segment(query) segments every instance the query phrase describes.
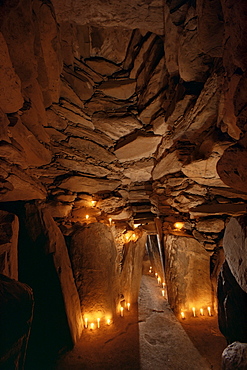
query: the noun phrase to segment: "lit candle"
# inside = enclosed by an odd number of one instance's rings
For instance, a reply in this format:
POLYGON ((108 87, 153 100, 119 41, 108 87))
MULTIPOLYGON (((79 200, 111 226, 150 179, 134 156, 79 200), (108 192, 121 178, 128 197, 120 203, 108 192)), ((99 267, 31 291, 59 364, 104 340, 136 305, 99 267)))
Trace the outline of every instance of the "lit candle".
POLYGON ((124 316, 123 312, 124 308, 122 307, 120 307, 120 316, 123 317, 124 316))
POLYGON ((196 317, 195 307, 192 307, 193 317, 196 317))
POLYGON ((111 321, 110 319, 107 319, 107 325, 110 325, 111 321))
POLYGON ((88 318, 85 318, 84 320, 85 326, 84 324, 85 328, 88 328, 88 318))
POLYGON ((94 329, 94 325, 96 324, 92 323, 90 325, 90 329, 93 330, 94 329))
POLYGON ((150 270, 152 270, 152 266, 150 266, 150 270))
POLYGON ((84 217, 88 220, 89 219, 89 215, 87 215, 84 217))
POLYGON ((109 223, 111 226, 112 222, 112 218, 109 218, 109 223))
POLYGON ((152 273, 152 271, 153 270, 149 269, 149 273, 152 273))
POLYGON ((100 318, 97 318, 97 327, 100 328, 100 318))
POLYGON ((181 311, 181 318, 184 319, 185 319, 185 315, 183 311, 181 311))
POLYGON ((96 205, 96 201, 92 200, 91 202, 92 206, 95 206, 96 205))
POLYGON ((162 288, 164 289, 166 284, 165 283, 164 281, 162 284, 162 288))
POLYGON ((158 277, 158 273, 156 271, 155 276, 158 277))
POLYGON ((211 306, 207 307, 208 311, 208 315, 211 316, 212 316, 211 313, 211 307, 209 307, 211 306))
POLYGON ((163 288, 162 293, 163 298, 165 295, 165 290, 163 288))
POLYGON ((129 312, 130 309, 130 303, 127 303, 127 308, 129 312))
POLYGON ((159 285, 161 282, 161 278, 159 277, 157 279, 159 285))
POLYGON ((200 308, 200 315, 203 316, 204 315, 203 308, 200 308))

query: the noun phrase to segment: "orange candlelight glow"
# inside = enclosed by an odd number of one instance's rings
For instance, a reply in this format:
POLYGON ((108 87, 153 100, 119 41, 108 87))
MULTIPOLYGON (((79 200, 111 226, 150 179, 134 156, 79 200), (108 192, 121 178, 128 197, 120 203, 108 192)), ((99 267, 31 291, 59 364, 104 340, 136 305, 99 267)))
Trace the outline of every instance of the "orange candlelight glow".
POLYGON ((120 316, 123 317, 124 316, 123 312, 124 308, 122 307, 120 307, 120 316))
POLYGON ((162 284, 162 288, 164 289, 166 284, 165 283, 164 281, 162 284))
POLYGON ((194 317, 196 317, 196 314, 195 307, 192 307, 193 318, 194 317))
POLYGON ((129 312, 130 309, 130 303, 127 303, 127 308, 129 312))
POLYGON ((174 225, 175 229, 180 230, 183 228, 184 224, 183 222, 176 222, 174 225))
POLYGON ((87 215, 84 217, 88 220, 89 219, 89 215, 87 215))
POLYGON ((100 318, 97 318, 97 327, 100 328, 100 318))
POLYGON ((111 324, 111 320, 109 319, 107 319, 107 325, 110 325, 111 324))
POLYGON ((109 223, 111 226, 112 222, 112 218, 109 218, 109 223))
POLYGON ((209 317, 210 316, 212 316, 211 311, 211 307, 209 307, 211 306, 207 307, 209 317))
POLYGON ((93 330, 95 325, 96 324, 92 323, 90 325, 90 329, 93 330))
POLYGON ((165 290, 162 290, 162 295, 164 298, 165 294, 165 290))
POLYGON ((181 318, 184 319, 185 319, 185 315, 183 311, 181 311, 181 318))
POLYGON ((88 318, 85 318, 84 320, 84 324, 85 328, 88 328, 88 318))
POLYGON ((158 275, 157 271, 155 274, 156 278, 158 275))
POLYGON ((204 316, 204 313, 203 308, 200 308, 200 315, 203 316, 204 316))
POLYGON ((97 202, 93 200, 91 202, 92 206, 95 206, 97 202))
POLYGON ((161 282, 161 278, 159 277, 157 279, 159 285, 161 282))

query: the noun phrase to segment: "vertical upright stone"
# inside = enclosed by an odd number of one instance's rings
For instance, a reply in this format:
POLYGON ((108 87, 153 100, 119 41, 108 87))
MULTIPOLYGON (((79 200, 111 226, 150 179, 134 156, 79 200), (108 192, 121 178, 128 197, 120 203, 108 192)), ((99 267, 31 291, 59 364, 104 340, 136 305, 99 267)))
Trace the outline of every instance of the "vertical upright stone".
POLYGON ((201 308, 207 309, 208 306, 212 306, 212 291, 210 279, 210 259, 209 255, 198 241, 192 238, 168 235, 164 243, 165 245, 165 270, 168 292, 168 300, 173 310, 178 313, 181 309, 191 311, 192 307, 194 307, 199 310, 201 308))
POLYGON ((114 317, 116 310, 116 258, 117 254, 113 236, 109 228, 105 224, 99 223, 92 223, 84 227, 80 227, 73 235, 71 241, 71 247, 70 251, 73 270, 82 308, 83 315, 90 320, 95 320, 102 317, 114 317))
POLYGON ((18 280, 18 242, 19 222, 17 216, 8 212, 0 210, 0 273, 13 279, 18 280))

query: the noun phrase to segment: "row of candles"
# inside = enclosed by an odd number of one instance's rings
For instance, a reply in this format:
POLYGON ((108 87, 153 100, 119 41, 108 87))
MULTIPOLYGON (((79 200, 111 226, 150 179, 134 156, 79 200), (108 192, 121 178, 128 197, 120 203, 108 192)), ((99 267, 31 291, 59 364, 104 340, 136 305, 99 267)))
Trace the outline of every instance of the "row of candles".
MULTIPOLYGON (((208 315, 210 317, 214 315, 212 315, 212 311, 210 306, 208 306, 206 311, 207 313, 207 317, 208 315)), ((192 307, 192 317, 197 317, 197 311, 195 307, 192 307)), ((206 316, 204 312, 204 309, 202 308, 199 309, 200 316, 206 316)), ((181 311, 181 317, 184 321, 185 317, 185 313, 182 309, 181 311)))
MULTIPOLYGON (((84 328, 87 329, 89 329, 88 328, 92 330, 96 328, 100 329, 99 328, 101 327, 101 319, 99 318, 97 318, 96 323, 94 322, 89 322, 87 317, 85 317, 84 320, 84 328)), ((122 306, 120 306, 120 317, 124 317, 124 307, 122 306)), ((108 326, 111 325, 112 321, 110 319, 106 319, 106 323, 108 326)), ((126 303, 127 311, 130 311, 130 303, 126 303)))
MULTIPOLYGON (((84 328, 87 329, 88 329, 88 328, 92 330, 96 328, 96 327, 99 328, 101 327, 101 319, 99 318, 97 318, 97 323, 93 322, 90 322, 89 324, 88 318, 84 318, 84 328)), ((108 320, 107 318, 106 323, 108 326, 111 324, 111 320, 109 319, 108 320)))
MULTIPOLYGON (((158 285, 163 285, 162 286, 162 296, 165 297, 165 288, 166 284, 163 282, 161 283, 161 279, 158 275, 158 273, 155 273, 155 275, 157 279, 158 285)), ((210 318, 212 315, 213 317, 211 308, 209 305, 207 308, 207 314, 210 318)), ((192 307, 192 317, 197 317, 197 311, 195 307, 192 307)), ((207 316, 204 313, 204 309, 202 308, 199 309, 200 315, 201 316, 207 316)), ((182 309, 181 311, 181 317, 184 321, 185 317, 185 313, 182 309)), ((152 266, 150 266, 149 271, 149 273, 153 273, 152 268, 152 266)))

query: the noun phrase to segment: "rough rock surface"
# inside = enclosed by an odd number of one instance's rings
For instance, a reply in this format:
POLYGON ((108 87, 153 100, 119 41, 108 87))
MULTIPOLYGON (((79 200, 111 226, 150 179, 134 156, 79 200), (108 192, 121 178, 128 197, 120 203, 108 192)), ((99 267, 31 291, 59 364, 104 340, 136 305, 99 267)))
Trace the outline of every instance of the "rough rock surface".
POLYGON ((19 222, 17 216, 4 211, 0 211, 0 236, 1 234, 0 243, 0 273, 12 279, 18 280, 18 242, 19 226, 19 222))
POLYGON ((223 265, 218 279, 218 307, 219 327, 221 331, 226 338, 228 343, 236 341, 247 343, 247 324, 245 319, 247 306, 247 293, 241 289, 233 275, 226 261, 223 265))
POLYGON ((225 370, 232 370, 237 369, 244 370, 247 366, 247 343, 246 343, 235 342, 231 344, 223 351, 222 356, 222 369, 225 370))
POLYGON ((52 261, 54 273, 56 273, 60 283, 63 300, 71 336, 73 342, 76 343, 80 336, 82 331, 82 320, 79 299, 79 297, 75 286, 73 274, 69 257, 64 237, 47 209, 41 206, 29 205, 27 207, 27 222, 30 229, 30 234, 32 235, 32 239, 35 241, 43 235, 44 241, 42 246, 46 255, 52 256, 52 261))
POLYGON ((247 273, 247 267, 246 252, 247 244, 246 231, 247 225, 246 218, 247 217, 243 216, 238 218, 231 218, 229 222, 226 227, 223 242, 224 253, 232 274, 241 288, 247 293, 247 283, 246 279, 247 273))
POLYGON ((192 238, 167 235, 165 242, 165 254, 166 258, 165 263, 165 272, 167 284, 168 297, 172 308, 179 313, 181 309, 191 313, 192 307, 196 308, 198 314, 200 308, 207 309, 208 306, 212 307, 211 284, 208 273, 209 269, 209 256, 200 243, 192 238))
POLYGON ((71 241, 70 254, 76 283, 81 303, 81 308, 85 324, 85 317, 90 321, 99 318, 108 317, 112 318, 116 314, 115 309, 116 299, 117 301, 115 283, 115 271, 116 249, 113 237, 110 230, 106 225, 99 223, 92 223, 84 228, 79 228, 73 235, 71 241))

